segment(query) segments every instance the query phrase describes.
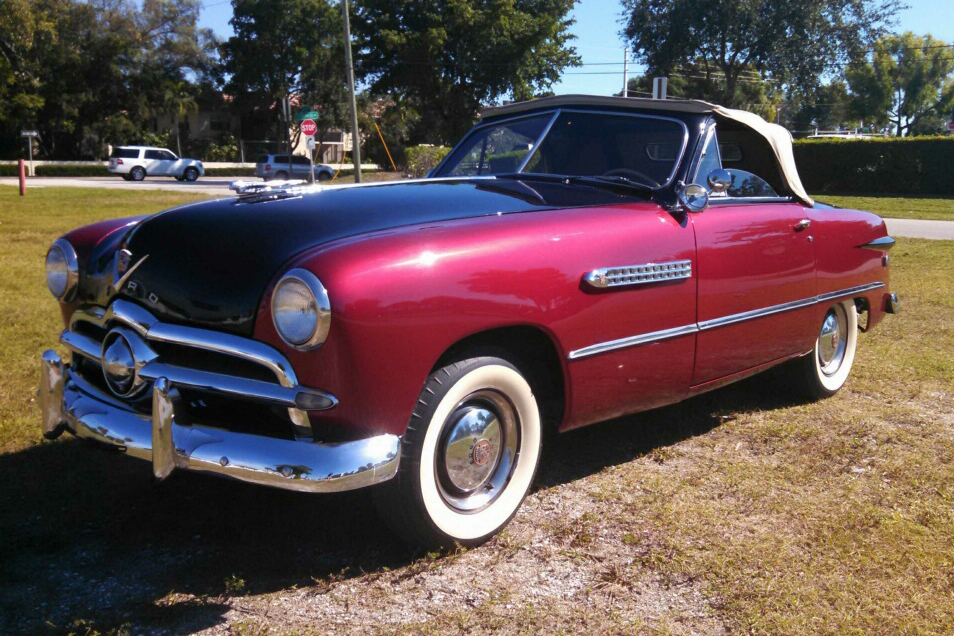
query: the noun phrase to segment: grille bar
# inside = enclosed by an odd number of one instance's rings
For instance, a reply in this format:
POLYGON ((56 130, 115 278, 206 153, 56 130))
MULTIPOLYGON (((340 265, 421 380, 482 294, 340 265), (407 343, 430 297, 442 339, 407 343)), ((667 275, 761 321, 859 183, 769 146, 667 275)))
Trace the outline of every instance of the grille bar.
POLYGON ((96 307, 79 309, 73 315, 70 329, 62 333, 61 340, 70 350, 102 365, 102 342, 76 330, 85 322, 104 330, 116 325, 129 327, 143 338, 147 346, 150 341, 212 352, 252 362, 270 371, 275 377, 275 383, 249 378, 168 364, 159 359, 149 361, 137 370, 143 380, 152 381, 160 377, 166 377, 171 381, 196 390, 250 399, 287 406, 289 416, 300 438, 313 435, 307 412, 297 404, 306 404, 309 410, 320 410, 334 407, 338 402, 333 396, 315 389, 299 386, 297 378, 289 362, 275 349, 264 343, 220 332, 160 322, 145 309, 128 301, 117 299, 107 308, 96 307))

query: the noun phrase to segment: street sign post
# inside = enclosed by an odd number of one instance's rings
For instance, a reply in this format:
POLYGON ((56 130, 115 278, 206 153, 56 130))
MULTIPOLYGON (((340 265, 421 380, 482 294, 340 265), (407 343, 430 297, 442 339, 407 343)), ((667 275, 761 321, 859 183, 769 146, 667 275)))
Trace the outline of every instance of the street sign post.
POLYGON ((313 186, 315 182, 314 159, 314 151, 316 147, 316 141, 314 136, 307 136, 306 141, 306 147, 308 150, 308 154, 310 162, 311 183, 313 186))
POLYGON ((22 130, 21 133, 21 137, 24 137, 28 139, 29 151, 29 162, 30 168, 29 172, 31 177, 35 176, 33 161, 33 149, 32 142, 33 138, 38 137, 39 135, 38 131, 32 130, 22 130))
POLYGON ((311 183, 313 186, 315 182, 314 169, 314 155, 315 141, 314 136, 317 131, 317 124, 311 119, 306 119, 301 122, 301 132, 307 137, 306 142, 306 146, 309 150, 308 154, 310 162, 311 179, 311 183))

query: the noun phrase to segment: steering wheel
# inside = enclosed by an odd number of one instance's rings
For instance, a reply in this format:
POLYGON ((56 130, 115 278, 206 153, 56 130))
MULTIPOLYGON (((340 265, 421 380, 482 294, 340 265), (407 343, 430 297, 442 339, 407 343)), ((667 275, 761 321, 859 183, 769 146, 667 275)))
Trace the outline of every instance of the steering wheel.
POLYGON ((645 174, 633 169, 627 168, 617 168, 604 172, 602 176, 620 176, 634 179, 636 181, 655 187, 659 187, 659 183, 645 174))

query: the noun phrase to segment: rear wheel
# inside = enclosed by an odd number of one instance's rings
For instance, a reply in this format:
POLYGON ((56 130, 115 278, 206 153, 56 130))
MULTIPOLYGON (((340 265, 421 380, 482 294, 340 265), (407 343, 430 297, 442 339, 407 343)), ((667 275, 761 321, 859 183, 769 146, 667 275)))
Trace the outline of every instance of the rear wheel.
POLYGON ((288 178, 288 173, 285 171, 277 171, 275 174, 275 178, 278 180, 287 180, 288 178))
POLYGON ((441 368, 430 376, 421 394, 402 442, 400 469, 396 477, 375 490, 375 501, 382 515, 397 532, 413 543, 432 546, 479 545, 500 531, 514 515, 528 492, 537 468, 541 443, 541 423, 539 409, 529 383, 516 367, 502 358, 484 356, 460 360, 441 368))
POLYGON ((332 175, 332 174, 326 171, 320 171, 317 175, 317 179, 320 183, 321 182, 331 179, 332 175))
POLYGON ((829 397, 835 394, 846 382, 854 360, 858 336, 858 317, 854 302, 850 300, 831 305, 823 318, 812 353, 795 361, 791 368, 795 388, 813 399, 829 397))
POLYGON ((193 167, 189 167, 185 169, 183 175, 184 181, 192 182, 196 181, 199 177, 199 173, 197 169, 193 167))
POLYGON ((143 181, 146 175, 146 171, 141 167, 137 166, 132 168, 129 174, 131 180, 138 181, 143 181))
POLYGON ((123 180, 130 181, 132 180, 132 177, 127 173, 128 174, 123 174, 119 175, 121 176, 123 180))

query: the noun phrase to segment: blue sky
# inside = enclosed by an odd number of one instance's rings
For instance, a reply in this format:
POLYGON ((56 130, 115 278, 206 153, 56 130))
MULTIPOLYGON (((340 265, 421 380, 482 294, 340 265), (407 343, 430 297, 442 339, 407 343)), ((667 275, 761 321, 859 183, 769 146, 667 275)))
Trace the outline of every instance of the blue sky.
MULTIPOLYGON (((560 83, 553 88, 556 93, 612 94, 621 90, 624 49, 625 45, 619 35, 621 7, 619 0, 580 0, 573 13, 576 23, 571 29, 577 38, 574 43, 586 66, 567 69, 560 83)), ((899 14, 895 30, 899 32, 910 31, 920 34, 928 33, 943 41, 954 44, 954 14, 950 0, 908 0, 909 8, 899 14)), ((204 4, 201 22, 203 27, 212 28, 221 39, 230 36, 233 32, 228 24, 232 9, 230 0, 210 0, 204 4)), ((630 64, 630 73, 640 72, 639 65, 630 64)))

